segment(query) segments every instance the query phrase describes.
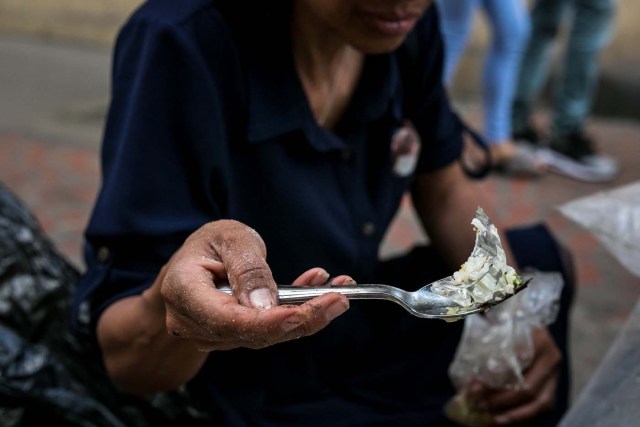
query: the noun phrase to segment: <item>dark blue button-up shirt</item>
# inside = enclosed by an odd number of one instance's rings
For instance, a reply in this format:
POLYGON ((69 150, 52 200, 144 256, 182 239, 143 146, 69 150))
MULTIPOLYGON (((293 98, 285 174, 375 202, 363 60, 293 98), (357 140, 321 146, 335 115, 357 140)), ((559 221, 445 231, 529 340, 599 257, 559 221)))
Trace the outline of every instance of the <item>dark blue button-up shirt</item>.
MULTIPOLYGON (((267 245, 269 264, 278 283, 289 283, 308 267, 323 266, 332 274, 349 274, 361 282, 373 280, 379 246, 413 176, 397 176, 393 171, 392 134, 406 118, 413 122, 423 142, 415 174, 446 166, 459 156, 461 141, 457 122, 450 110, 441 81, 442 46, 434 8, 429 9, 405 47, 394 53, 366 57, 361 80, 344 116, 331 133, 317 125, 294 67, 286 12, 262 14, 239 1, 221 6, 210 0, 150 0, 136 12, 121 31, 114 54, 112 97, 102 148, 103 183, 86 232, 86 273, 81 280, 75 304, 79 328, 93 333, 96 319, 107 305, 120 298, 140 292, 152 283, 160 268, 191 232, 210 220, 234 218, 258 230, 267 245)), ((364 400, 334 392, 357 376, 371 372, 378 345, 367 313, 356 306, 317 336, 259 351, 237 350, 212 354, 200 377, 210 376, 210 391, 223 419, 238 425, 248 422, 287 424, 287 414, 297 413, 289 405, 300 405, 313 420, 314 413, 327 415, 322 402, 337 399, 348 413, 377 412, 364 400), (366 371, 342 366, 342 361, 353 361, 371 357, 366 371)), ((404 402, 419 413, 420 403, 404 402)), ((400 383, 388 382, 391 390, 400 383)))

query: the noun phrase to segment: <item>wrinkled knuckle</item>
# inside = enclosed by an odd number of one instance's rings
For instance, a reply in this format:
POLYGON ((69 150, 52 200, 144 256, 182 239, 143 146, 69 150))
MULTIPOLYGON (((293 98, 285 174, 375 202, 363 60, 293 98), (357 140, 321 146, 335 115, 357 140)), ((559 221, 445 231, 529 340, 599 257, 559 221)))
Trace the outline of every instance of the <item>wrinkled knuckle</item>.
POLYGON ((303 325, 303 330, 306 336, 311 335, 316 333, 325 327, 328 323, 327 318, 326 311, 324 307, 320 305, 312 305, 308 320, 303 325))
POLYGON ((236 275, 236 279, 242 283, 257 284, 261 284, 266 281, 271 280, 271 276, 268 269, 263 266, 258 265, 248 266, 243 266, 238 270, 236 275))
POLYGON ((319 304, 311 304, 310 316, 312 320, 320 320, 325 318, 325 307, 319 304))
POLYGON ((248 240, 258 245, 259 248, 264 252, 266 252, 266 247, 262 238, 254 229, 238 221, 229 219, 219 220, 209 224, 211 228, 211 239, 216 245, 230 247, 236 245, 238 242, 248 240))
POLYGON ((315 334, 325 326, 326 326, 326 318, 324 310, 321 305, 311 304, 306 312, 299 318, 295 322, 297 326, 292 331, 289 335, 290 339, 295 339, 315 334))
POLYGON ((277 334, 279 337, 279 341, 287 341, 300 338, 306 336, 310 334, 310 329, 307 317, 303 315, 298 315, 287 320, 281 325, 283 326, 277 334))
POLYGON ((308 336, 313 334, 318 331, 317 330, 318 328, 308 321, 307 322, 303 322, 296 330, 296 334, 294 338, 299 338, 303 336, 308 336))

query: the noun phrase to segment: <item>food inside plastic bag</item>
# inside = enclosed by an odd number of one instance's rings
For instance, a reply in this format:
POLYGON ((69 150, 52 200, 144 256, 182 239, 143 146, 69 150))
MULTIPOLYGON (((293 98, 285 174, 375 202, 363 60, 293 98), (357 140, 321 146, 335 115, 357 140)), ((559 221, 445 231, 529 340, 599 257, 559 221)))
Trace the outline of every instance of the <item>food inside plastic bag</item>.
POLYGON ((483 314, 470 315, 466 318, 463 333, 454 358, 449 368, 449 375, 458 392, 448 403, 445 409, 448 417, 464 426, 475 427, 488 426, 491 419, 491 414, 474 410, 467 400, 465 392, 472 383, 479 382, 490 388, 497 389, 516 389, 523 386, 523 373, 533 361, 533 350, 532 333, 534 329, 550 325, 557 317, 563 281, 561 273, 536 271, 523 274, 525 278, 533 277, 529 287, 513 297, 483 314))

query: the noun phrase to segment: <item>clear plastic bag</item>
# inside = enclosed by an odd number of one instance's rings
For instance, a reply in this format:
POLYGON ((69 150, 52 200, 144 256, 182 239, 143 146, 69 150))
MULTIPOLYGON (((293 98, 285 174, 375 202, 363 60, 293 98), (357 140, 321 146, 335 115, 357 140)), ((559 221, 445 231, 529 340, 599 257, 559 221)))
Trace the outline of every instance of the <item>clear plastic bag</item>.
POLYGON ((597 237, 615 258, 629 271, 637 277, 640 277, 640 182, 636 182, 609 191, 605 191, 574 200, 560 206, 559 210, 567 217, 583 227, 597 237))
POLYGON ((449 368, 449 375, 458 392, 448 403, 445 410, 449 417, 462 425, 473 427, 487 426, 491 418, 490 414, 474 411, 467 402, 465 392, 472 383, 479 382, 490 388, 497 389, 517 389, 523 386, 523 373, 533 361, 533 350, 532 333, 534 329, 546 326, 554 322, 558 313, 563 280, 560 273, 535 271, 524 274, 525 278, 534 277, 527 289, 483 314, 472 315, 466 318, 462 337, 453 360, 449 368))

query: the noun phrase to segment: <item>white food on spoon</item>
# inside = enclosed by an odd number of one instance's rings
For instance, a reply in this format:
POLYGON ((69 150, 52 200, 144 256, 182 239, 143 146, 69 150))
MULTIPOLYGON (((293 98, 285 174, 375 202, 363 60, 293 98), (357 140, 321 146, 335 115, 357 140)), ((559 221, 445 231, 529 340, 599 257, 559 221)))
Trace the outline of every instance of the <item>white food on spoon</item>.
POLYGON ((482 209, 478 208, 476 216, 471 222, 476 233, 476 244, 471 255, 453 275, 449 280, 444 280, 435 284, 432 288, 433 292, 449 298, 460 306, 450 310, 451 314, 455 314, 459 308, 474 308, 482 305, 490 301, 498 301, 514 293, 517 287, 522 281, 515 269, 507 264, 505 254, 500 242, 500 238, 496 228, 491 222, 482 209))

